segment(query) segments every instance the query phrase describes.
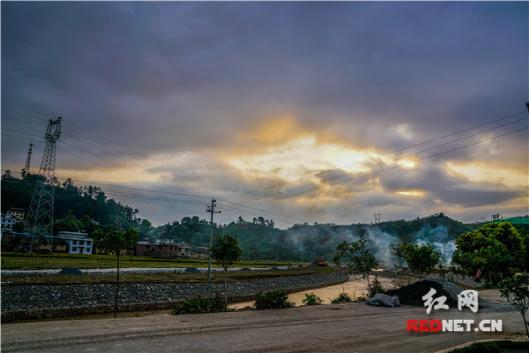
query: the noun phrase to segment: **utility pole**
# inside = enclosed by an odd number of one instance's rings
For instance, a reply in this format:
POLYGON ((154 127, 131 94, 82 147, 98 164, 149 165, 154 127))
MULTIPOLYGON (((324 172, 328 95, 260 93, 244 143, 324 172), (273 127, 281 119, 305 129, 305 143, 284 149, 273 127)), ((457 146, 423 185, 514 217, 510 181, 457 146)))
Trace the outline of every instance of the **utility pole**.
POLYGON ((209 241, 208 258, 208 284, 211 288, 211 266, 212 256, 211 252, 213 245, 214 221, 214 214, 217 213, 221 213, 221 211, 219 210, 215 210, 216 206, 216 201, 213 197, 211 200, 211 204, 207 206, 207 210, 210 214, 210 237, 209 241))
POLYGON ((379 224, 380 223, 381 213, 375 213, 374 216, 375 224, 379 224))
POLYGON ((25 166, 22 170, 22 177, 25 177, 30 171, 30 165, 32 153, 33 143, 30 143, 28 149, 25 165, 25 166))

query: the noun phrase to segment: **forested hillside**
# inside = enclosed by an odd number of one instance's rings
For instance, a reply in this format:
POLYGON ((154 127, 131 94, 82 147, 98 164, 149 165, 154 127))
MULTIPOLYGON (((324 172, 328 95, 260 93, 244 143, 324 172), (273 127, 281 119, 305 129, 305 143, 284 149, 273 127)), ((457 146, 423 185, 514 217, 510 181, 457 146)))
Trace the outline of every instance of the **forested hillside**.
MULTIPOLYGON (((273 221, 259 216, 247 221, 241 217, 227 225, 217 225, 214 231, 214 235, 229 234, 237 236, 246 259, 309 260, 322 256, 328 259, 332 258, 337 244, 345 240, 352 241, 362 237, 367 238, 369 246, 380 260, 388 263, 392 262, 391 246, 402 240, 423 243, 431 243, 441 252, 450 256, 453 251, 455 238, 465 232, 472 230, 475 225, 466 225, 441 214, 409 221, 401 220, 383 222, 379 224, 356 224, 346 225, 324 224, 297 224, 285 230, 277 229, 273 221)), ((210 226, 206 220, 197 216, 185 217, 178 221, 155 227, 147 220, 138 217, 138 210, 111 199, 98 186, 75 186, 69 179, 61 183, 56 183, 55 221, 54 233, 64 230, 93 232, 97 228, 137 229, 142 240, 166 239, 187 242, 195 247, 208 245, 210 226)), ((2 213, 12 207, 27 209, 37 175, 29 175, 22 179, 5 174, 2 178, 2 213)))

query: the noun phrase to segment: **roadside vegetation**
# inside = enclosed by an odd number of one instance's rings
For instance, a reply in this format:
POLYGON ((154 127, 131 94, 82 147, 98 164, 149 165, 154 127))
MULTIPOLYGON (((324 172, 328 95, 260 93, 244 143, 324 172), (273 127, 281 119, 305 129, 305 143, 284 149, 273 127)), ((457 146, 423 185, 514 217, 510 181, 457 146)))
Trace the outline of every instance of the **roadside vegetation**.
POLYGON ((225 302, 224 302, 218 294, 213 298, 208 298, 198 297, 186 300, 181 303, 176 305, 172 312, 173 315, 186 314, 202 313, 221 312, 225 312, 229 310, 225 302))
POLYGON ((272 309, 289 308, 294 306, 294 304, 288 301, 288 295, 286 291, 282 290, 276 290, 271 292, 259 293, 257 294, 255 303, 255 307, 257 310, 272 309))
POLYGON ((331 303, 334 304, 345 303, 352 302, 352 300, 350 296, 346 293, 340 293, 336 298, 331 300, 331 303))
POLYGON ((322 304, 322 299, 313 293, 307 293, 309 294, 305 294, 305 298, 303 300, 303 304, 306 305, 310 306, 313 305, 318 305, 322 304))
POLYGON ((500 283, 500 292, 502 297, 503 297, 521 314, 528 339, 529 337, 529 322, 527 318, 527 312, 529 309, 529 273, 522 273, 516 274, 513 277, 505 279, 500 283))
POLYGON ((483 281, 487 286, 496 287, 502 279, 512 276, 518 272, 529 271, 529 232, 526 228, 513 226, 510 222, 488 223, 479 229, 462 235, 456 239, 456 244, 457 248, 453 256, 453 263, 459 270, 468 275, 473 277, 477 280, 483 281))

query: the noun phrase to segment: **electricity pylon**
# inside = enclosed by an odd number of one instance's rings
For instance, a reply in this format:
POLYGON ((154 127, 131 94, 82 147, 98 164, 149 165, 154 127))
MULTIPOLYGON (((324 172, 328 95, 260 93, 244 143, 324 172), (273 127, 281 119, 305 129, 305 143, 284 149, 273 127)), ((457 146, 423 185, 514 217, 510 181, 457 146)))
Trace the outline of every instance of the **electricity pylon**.
POLYGON ((32 251, 33 239, 34 235, 46 237, 46 234, 51 234, 51 250, 53 253, 53 224, 54 202, 55 165, 56 157, 56 145, 61 135, 61 116, 56 119, 50 119, 47 128, 45 135, 45 146, 39 171, 40 178, 36 180, 26 220, 26 226, 29 230, 31 234, 30 254, 32 251))
POLYGON ((25 166, 22 171, 22 177, 25 177, 30 171, 30 167, 31 157, 32 153, 33 143, 30 143, 29 145, 26 159, 25 166))

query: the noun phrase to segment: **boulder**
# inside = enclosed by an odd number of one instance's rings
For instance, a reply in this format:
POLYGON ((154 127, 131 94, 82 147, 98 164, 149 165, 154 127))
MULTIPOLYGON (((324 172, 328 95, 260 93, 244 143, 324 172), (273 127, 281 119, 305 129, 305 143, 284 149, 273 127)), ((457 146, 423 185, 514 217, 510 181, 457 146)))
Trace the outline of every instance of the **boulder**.
POLYGON ((396 295, 392 296, 380 293, 376 293, 374 296, 367 300, 367 304, 370 305, 375 306, 396 307, 400 306, 399 298, 396 295))

